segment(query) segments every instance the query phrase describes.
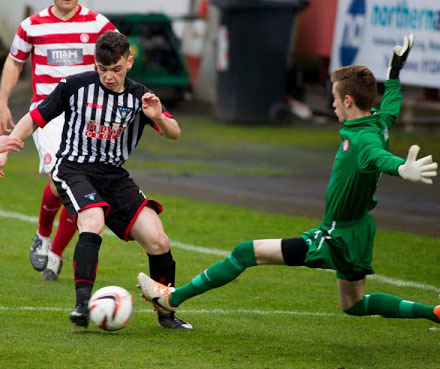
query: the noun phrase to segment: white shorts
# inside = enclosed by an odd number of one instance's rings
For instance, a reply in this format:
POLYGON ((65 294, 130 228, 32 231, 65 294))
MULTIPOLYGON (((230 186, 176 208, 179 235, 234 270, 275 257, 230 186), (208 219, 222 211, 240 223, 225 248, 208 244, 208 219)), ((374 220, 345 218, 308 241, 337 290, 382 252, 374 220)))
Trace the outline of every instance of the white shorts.
MULTIPOLYGON (((39 169, 39 173, 51 173, 52 170, 55 163, 55 156, 59 148, 61 141, 61 137, 64 121, 64 112, 63 114, 50 121, 43 129, 39 128, 33 133, 33 137, 37 151, 38 151, 40 159, 39 169)), ((30 109, 31 110, 40 103, 32 103, 30 109)))

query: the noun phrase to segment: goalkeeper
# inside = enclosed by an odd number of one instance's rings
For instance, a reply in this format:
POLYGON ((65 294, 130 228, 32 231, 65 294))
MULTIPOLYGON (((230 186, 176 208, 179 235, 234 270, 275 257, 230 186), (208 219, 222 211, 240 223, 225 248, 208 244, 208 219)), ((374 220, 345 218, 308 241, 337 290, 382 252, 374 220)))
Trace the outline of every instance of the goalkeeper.
POLYGON ((363 66, 349 66, 338 69, 331 75, 334 111, 344 128, 339 131, 342 141, 337 152, 327 191, 325 213, 322 223, 316 228, 304 233, 297 238, 257 240, 239 243, 225 260, 218 262, 192 279, 190 283, 176 289, 158 284, 141 272, 138 277, 139 286, 145 299, 150 300, 162 313, 173 313, 176 307, 189 298, 225 284, 238 277, 246 268, 259 265, 282 265, 332 269, 336 271, 340 307, 345 313, 356 316, 379 315, 389 318, 423 318, 440 323, 440 306, 431 306, 408 301, 388 294, 378 293, 364 295, 366 276, 374 273, 371 263, 376 222, 368 212, 376 206, 375 191, 382 173, 400 177, 408 181, 432 184, 437 172, 437 163, 433 163, 431 155, 417 160, 419 147, 414 145, 410 149, 406 160, 391 154, 388 150, 390 130, 397 120, 401 105, 401 88, 398 73, 403 66, 415 39, 412 34, 404 38, 404 44, 394 48, 388 71, 388 79, 385 83, 385 92, 379 111, 372 108, 377 92, 376 81, 371 71, 363 66))

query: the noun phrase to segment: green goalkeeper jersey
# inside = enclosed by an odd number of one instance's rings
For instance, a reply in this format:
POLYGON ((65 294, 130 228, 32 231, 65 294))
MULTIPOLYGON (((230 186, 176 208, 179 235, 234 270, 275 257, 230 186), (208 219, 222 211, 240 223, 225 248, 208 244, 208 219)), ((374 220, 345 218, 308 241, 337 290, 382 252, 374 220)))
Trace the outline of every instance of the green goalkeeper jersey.
POLYGON ((371 115, 343 122, 343 127, 339 132, 342 141, 337 153, 328 186, 326 200, 325 221, 345 221, 358 220, 376 206, 377 202, 374 194, 379 180, 382 173, 398 176, 398 167, 406 161, 388 152, 390 130, 396 121, 401 107, 401 87, 399 78, 385 81, 385 91, 379 111, 373 108, 371 115))

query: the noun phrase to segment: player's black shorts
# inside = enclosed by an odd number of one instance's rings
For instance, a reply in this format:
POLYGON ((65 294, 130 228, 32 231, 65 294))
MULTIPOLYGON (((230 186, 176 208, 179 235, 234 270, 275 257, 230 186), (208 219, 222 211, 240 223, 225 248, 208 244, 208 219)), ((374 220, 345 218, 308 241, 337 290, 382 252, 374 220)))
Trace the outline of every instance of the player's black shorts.
POLYGON ((79 163, 58 159, 52 172, 52 177, 62 201, 74 221, 82 210, 94 207, 103 207, 105 215, 105 223, 117 236, 126 241, 130 240, 129 233, 138 215, 144 206, 149 206, 159 214, 162 210, 161 204, 152 199, 147 198, 130 177, 128 172, 123 168, 101 163, 79 163))

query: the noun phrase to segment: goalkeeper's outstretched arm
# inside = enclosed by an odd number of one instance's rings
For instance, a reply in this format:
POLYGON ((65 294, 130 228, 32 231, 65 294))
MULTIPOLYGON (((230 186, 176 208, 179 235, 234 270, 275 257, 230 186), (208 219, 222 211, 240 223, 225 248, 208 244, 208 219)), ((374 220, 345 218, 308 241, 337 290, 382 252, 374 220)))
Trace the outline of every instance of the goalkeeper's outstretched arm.
POLYGON ((403 67, 406 61, 410 51, 414 43, 414 34, 410 34, 405 36, 403 40, 403 45, 398 45, 393 48, 393 53, 390 60, 388 69, 387 74, 387 79, 398 79, 400 71, 403 67))

